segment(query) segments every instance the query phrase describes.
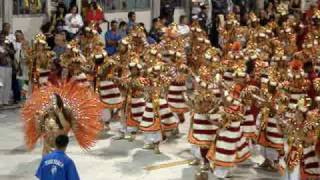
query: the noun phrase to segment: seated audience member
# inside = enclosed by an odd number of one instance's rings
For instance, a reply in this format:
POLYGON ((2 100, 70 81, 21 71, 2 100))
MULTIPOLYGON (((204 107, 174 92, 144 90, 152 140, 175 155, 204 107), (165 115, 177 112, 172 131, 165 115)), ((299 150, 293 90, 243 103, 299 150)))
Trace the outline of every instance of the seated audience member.
POLYGON ((111 24, 111 30, 110 30, 105 34, 106 50, 107 51, 109 56, 110 56, 116 53, 117 49, 118 43, 121 39, 121 37, 119 33, 118 35, 117 27, 117 23, 116 21, 112 21, 111 24))
POLYGON ((161 26, 162 26, 159 18, 154 18, 152 22, 152 26, 149 33, 149 37, 151 38, 158 43, 161 41, 161 37, 162 33, 161 30, 161 26))
POLYGON ((63 30, 63 28, 65 24, 65 18, 67 11, 65 6, 63 2, 60 2, 57 7, 57 11, 52 15, 51 22, 51 26, 50 31, 51 33, 55 31, 59 31, 63 30))
POLYGON ((136 24, 136 16, 135 12, 132 12, 132 11, 128 13, 128 24, 127 29, 128 27, 127 32, 129 32, 136 24))
POLYGON ((64 28, 67 31, 68 35, 67 39, 69 40, 74 38, 75 36, 84 25, 82 18, 80 14, 78 14, 78 8, 77 6, 73 6, 70 8, 70 12, 65 16, 65 24, 66 24, 64 28))
POLYGON ((2 24, 2 29, 1 34, 4 34, 6 39, 7 40, 11 43, 13 43, 15 41, 15 37, 14 34, 11 33, 11 26, 10 24, 5 22, 5 23, 2 24))
POLYGON ((181 35, 185 35, 185 36, 189 34, 190 33, 190 29, 188 25, 188 19, 185 15, 181 15, 183 16, 180 16, 178 28, 179 32, 181 35))
POLYGON ((104 15, 103 11, 99 8, 96 2, 92 2, 90 5, 90 9, 87 11, 86 18, 85 20, 86 24, 92 24, 92 23, 96 25, 98 32, 101 33, 102 29, 101 31, 100 25, 104 20, 104 15))
POLYGON ((127 36, 127 23, 125 21, 121 21, 119 24, 119 28, 118 32, 122 39, 123 38, 126 36, 127 36))
POLYGON ((69 140, 68 136, 64 135, 58 135, 55 141, 56 146, 56 150, 53 152, 43 157, 39 167, 36 173, 36 177, 40 180, 80 180, 76 167, 72 159, 66 155, 65 151, 66 151, 69 141, 69 140))
POLYGON ((146 30, 144 23, 139 23, 138 25, 143 28, 147 41, 148 44, 153 44, 157 43, 153 38, 149 36, 148 32, 146 30))
POLYGON ((46 40, 48 45, 51 50, 53 49, 54 45, 54 36, 52 32, 50 32, 51 23, 50 22, 46 22, 48 23, 43 24, 40 29, 42 33, 46 36, 46 40))
POLYGON ((161 25, 167 27, 168 25, 168 21, 166 17, 165 16, 161 16, 159 17, 161 25))
POLYGON ((206 31, 207 31, 207 25, 206 27, 207 23, 208 16, 207 13, 207 6, 203 3, 201 3, 200 6, 201 10, 197 16, 198 16, 199 23, 202 29, 206 31))
POLYGON ((56 59, 59 59, 62 53, 63 54, 65 52, 66 46, 66 39, 65 34, 61 33, 57 33, 59 34, 56 34, 54 39, 55 45, 53 49, 53 50, 55 53, 56 59))

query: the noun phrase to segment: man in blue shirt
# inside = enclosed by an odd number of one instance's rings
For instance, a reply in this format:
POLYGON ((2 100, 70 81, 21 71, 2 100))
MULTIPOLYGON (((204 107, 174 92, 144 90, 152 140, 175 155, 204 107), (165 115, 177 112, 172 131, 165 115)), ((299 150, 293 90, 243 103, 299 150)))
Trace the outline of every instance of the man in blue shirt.
POLYGON ((112 21, 111 24, 111 30, 110 30, 105 34, 106 50, 109 56, 110 56, 116 53, 117 49, 118 43, 121 39, 121 35, 119 34, 117 30, 117 26, 118 26, 116 21, 112 21))
POLYGON ((128 13, 128 20, 127 33, 129 33, 132 28, 133 30, 133 28, 136 24, 136 16, 135 12, 132 11, 128 13))
POLYGON ((69 140, 68 136, 64 135, 59 135, 56 139, 55 144, 56 142, 56 150, 48 155, 44 156, 38 169, 36 173, 36 177, 40 180, 78 180, 80 179, 77 172, 75 165, 72 159, 69 158, 65 153, 65 151, 69 142, 69 140))

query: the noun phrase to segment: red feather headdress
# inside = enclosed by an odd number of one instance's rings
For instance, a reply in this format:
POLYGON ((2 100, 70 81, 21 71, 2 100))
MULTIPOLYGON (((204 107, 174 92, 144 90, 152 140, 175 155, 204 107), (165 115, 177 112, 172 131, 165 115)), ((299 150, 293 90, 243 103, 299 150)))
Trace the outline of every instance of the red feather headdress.
POLYGON ((46 113, 48 109, 53 106, 52 97, 54 93, 58 95, 63 99, 64 107, 68 112, 66 118, 71 125, 71 128, 81 148, 87 150, 94 145, 99 134, 103 128, 103 125, 101 121, 101 113, 104 107, 97 95, 85 87, 78 85, 74 82, 68 82, 58 86, 49 85, 49 86, 36 89, 27 101, 21 111, 25 134, 25 142, 28 149, 32 150, 40 137, 44 135, 44 132, 40 132, 37 128, 40 122, 39 117, 46 113))

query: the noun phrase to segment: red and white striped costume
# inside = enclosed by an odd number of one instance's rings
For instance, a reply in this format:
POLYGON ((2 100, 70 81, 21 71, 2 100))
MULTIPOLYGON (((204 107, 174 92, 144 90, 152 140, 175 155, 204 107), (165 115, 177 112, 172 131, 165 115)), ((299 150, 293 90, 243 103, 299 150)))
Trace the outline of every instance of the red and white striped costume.
POLYGON ((245 114, 244 118, 245 118, 241 123, 241 128, 243 132, 245 137, 251 138, 255 139, 257 136, 257 128, 256 119, 251 107, 246 106, 245 109, 245 114))
POLYGON ((233 78, 233 71, 231 70, 227 70, 223 73, 223 77, 222 75, 223 79, 223 81, 229 86, 230 86, 234 83, 233 78))
POLYGON ((221 115, 219 114, 215 114, 209 115, 211 114, 206 114, 194 113, 192 116, 191 128, 189 132, 189 136, 188 139, 191 144, 197 145, 201 147, 205 147, 209 148, 210 146, 214 141, 216 137, 216 133, 219 127, 218 128, 217 124, 221 119, 221 115), (215 125, 214 121, 217 122, 215 125))
POLYGON ((215 144, 212 145, 208 153, 207 158, 212 161, 215 166, 222 167, 232 167, 236 164, 244 161, 248 159, 251 155, 248 138, 244 136, 244 133, 241 127, 241 119, 240 117, 243 112, 243 106, 240 101, 240 94, 244 86, 237 84, 232 87, 230 95, 227 99, 232 98, 229 100, 231 104, 226 106, 224 112, 225 110, 226 115, 232 118, 227 120, 229 122, 225 128, 219 130, 216 139, 215 144))
POLYGON ((169 131, 173 130, 177 128, 178 124, 177 120, 171 111, 167 102, 165 99, 160 99, 159 112, 155 112, 155 110, 152 102, 147 102, 146 105, 145 110, 143 114, 142 120, 140 124, 140 129, 145 132, 169 131), (155 116, 155 113, 159 114, 159 118, 155 116))
POLYGON ((107 108, 112 109, 120 108, 122 105, 123 99, 122 99, 120 91, 117 85, 112 81, 108 80, 103 80, 105 81, 100 81, 99 86, 99 91, 100 97, 102 101, 106 106, 107 108))
POLYGON ((289 99, 289 105, 288 105, 290 109, 295 109, 296 105, 297 107, 298 101, 302 98, 306 96, 307 95, 303 92, 290 92, 289 99))
POLYGON ((184 113, 188 111, 189 110, 188 107, 185 102, 184 95, 187 89, 185 83, 186 82, 172 82, 170 86, 169 85, 169 89, 167 97, 168 103, 172 111, 172 112, 179 113, 184 113))
POLYGON ((131 99, 130 106, 130 113, 127 119, 127 126, 130 127, 135 128, 139 128, 140 124, 142 120, 143 114, 145 110, 145 104, 146 106, 145 99, 142 97, 134 97, 131 99))
POLYGON ((240 125, 241 121, 232 121, 230 125, 230 126, 225 129, 220 131, 217 135, 215 146, 212 146, 209 151, 207 156, 209 160, 213 161, 213 162, 215 166, 228 167, 232 167, 237 163, 243 162, 249 158, 251 154, 249 148, 247 138, 246 138, 241 130, 240 125))
POLYGON ((315 179, 319 179, 320 177, 320 163, 319 158, 316 154, 316 152, 315 145, 309 145, 305 147, 298 148, 294 145, 289 148, 290 149, 288 153, 285 158, 286 162, 281 164, 282 168, 286 168, 286 170, 285 179, 304 180, 315 179))
POLYGON ((311 178, 312 177, 316 177, 320 179, 320 160, 316 153, 315 145, 309 145, 311 146, 304 147, 303 150, 303 155, 301 165, 303 171, 301 172, 303 173, 302 177, 307 177, 311 178))
MULTIPOLYGON (((283 134, 280 129, 278 123, 278 119, 277 121, 276 117, 268 117, 267 120, 268 121, 263 123, 265 123, 265 129, 260 129, 260 130, 258 138, 258 143, 262 145, 263 146, 273 148, 277 150, 282 150, 284 146, 284 138, 283 134)), ((261 113, 258 117, 261 123, 262 119, 261 113)))
MULTIPOLYGON (((263 111, 266 110, 262 108, 257 118, 257 120, 260 125, 258 136, 257 140, 260 145, 277 150, 283 150, 284 146, 284 136, 279 126, 280 116, 274 116, 276 115, 271 116, 270 111, 269 109, 267 112, 263 111)), ((278 97, 279 99, 281 95, 278 93, 272 95, 271 100, 272 105, 275 109, 276 105, 276 101, 278 97)), ((289 116, 292 116, 291 112, 286 112, 283 117, 287 119, 292 118, 289 116)))

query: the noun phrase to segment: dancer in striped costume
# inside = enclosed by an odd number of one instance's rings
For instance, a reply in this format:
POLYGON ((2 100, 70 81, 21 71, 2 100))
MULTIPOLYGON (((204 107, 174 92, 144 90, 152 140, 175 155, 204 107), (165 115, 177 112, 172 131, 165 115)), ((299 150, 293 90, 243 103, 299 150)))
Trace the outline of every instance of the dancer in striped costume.
POLYGON ((187 89, 186 84, 186 79, 188 75, 190 70, 189 69, 186 65, 186 58, 184 52, 183 54, 184 49, 182 45, 177 51, 171 51, 175 53, 169 55, 170 57, 170 72, 173 80, 170 85, 168 90, 168 94, 167 97, 168 103, 172 111, 178 115, 181 124, 182 123, 183 123, 185 119, 184 114, 189 111, 189 109, 186 103, 185 98, 187 89))
POLYGON ((190 165, 195 165, 199 164, 199 160, 202 159, 200 168, 205 171, 209 169, 209 162, 206 156, 211 145, 215 140, 216 136, 216 132, 219 128, 218 124, 221 122, 221 117, 219 113, 220 99, 221 95, 220 91, 214 83, 211 78, 213 75, 212 69, 208 68, 205 66, 201 66, 199 72, 200 76, 195 78, 197 83, 195 91, 190 102, 192 108, 191 123, 191 127, 189 131, 188 141, 192 144, 196 146, 194 148, 200 149, 201 158, 194 154, 196 158, 190 165))
POLYGON ((48 50, 48 46, 46 40, 46 38, 44 34, 37 34, 35 37, 33 42, 34 46, 28 50, 27 51, 26 53, 27 63, 29 67, 29 72, 30 78, 29 76, 29 81, 31 84, 32 88, 44 86, 48 84, 48 77, 50 73, 50 66, 53 61, 54 54, 53 52, 48 50))
POLYGON ((245 79, 246 75, 243 68, 237 68, 234 75, 235 80, 235 85, 232 86, 232 88, 225 92, 224 109, 222 116, 222 120, 221 127, 217 133, 216 141, 211 147, 208 153, 207 158, 211 161, 214 168, 214 173, 217 177, 221 178, 225 178, 229 174, 230 168, 234 166, 238 163, 242 162, 248 159, 251 155, 248 140, 245 136, 241 128, 241 123, 244 119, 244 113, 242 99, 240 98, 242 91, 245 86, 245 79))
MULTIPOLYGON (((301 179, 305 180, 310 179, 318 179, 320 174, 319 160, 315 152, 315 146, 317 138, 317 132, 319 128, 318 109, 310 111, 311 105, 311 99, 306 94, 310 85, 309 81, 305 79, 302 69, 301 61, 295 59, 290 64, 289 79, 285 87, 290 92, 289 97, 289 108, 291 112, 288 119, 284 119, 283 126, 287 141, 286 143, 288 147, 285 152, 285 154, 282 158, 280 164, 280 170, 284 170, 284 178, 289 180, 294 179, 301 179)), ((315 79, 314 84, 315 88, 318 89, 320 80, 315 79)))
POLYGON ((145 101, 143 91, 144 93, 144 86, 146 82, 142 76, 143 72, 143 67, 140 62, 140 58, 138 54, 134 52, 130 52, 130 58, 131 62, 128 64, 128 68, 127 72, 130 72, 125 76, 123 76, 121 82, 125 92, 124 110, 126 129, 126 133, 128 133, 127 139, 130 141, 134 140, 140 125, 145 108, 145 101))
POLYGON ((259 145, 263 147, 264 163, 259 165, 261 165, 261 167, 274 169, 277 165, 275 162, 279 161, 279 155, 283 154, 284 143, 284 139, 282 131, 280 127, 279 119, 283 116, 286 111, 282 108, 285 104, 282 103, 284 97, 286 96, 281 95, 277 87, 278 84, 274 81, 267 78, 261 84, 261 95, 262 99, 263 100, 259 101, 261 105, 261 109, 257 119, 259 125, 259 129, 257 141, 259 145))
POLYGON ((118 86, 119 82, 117 77, 114 71, 117 66, 118 66, 116 62, 111 58, 106 58, 101 66, 97 66, 98 73, 96 79, 96 91, 99 93, 101 101, 105 104, 105 108, 106 107, 102 113, 102 120, 104 121, 106 130, 109 130, 110 121, 112 117, 112 114, 113 110, 121 108, 123 104, 123 98, 122 98, 120 90, 118 86))
POLYGON ((259 126, 259 130, 257 142, 261 146, 263 151, 261 152, 264 156, 265 160, 261 166, 261 167, 270 169, 274 169, 278 166, 276 162, 278 162, 280 155, 282 155, 284 151, 284 144, 285 140, 280 124, 281 119, 285 118, 289 118, 290 114, 288 107, 288 102, 286 94, 282 93, 280 86, 283 82, 287 80, 288 76, 287 69, 287 61, 290 59, 285 54, 283 46, 279 40, 274 40, 273 42, 275 45, 275 51, 273 56, 271 60, 271 65, 264 74, 262 74, 260 86, 261 91, 261 95, 262 101, 258 100, 260 102, 261 110, 259 114, 257 119, 259 126))
POLYGON ((154 59, 148 59, 148 61, 154 61, 153 65, 148 68, 148 84, 146 88, 147 90, 147 97, 145 110, 143 114, 142 120, 140 124, 140 130, 144 131, 145 143, 144 149, 154 149, 155 153, 158 154, 160 153, 159 146, 160 142, 165 138, 167 132, 171 132, 177 129, 178 125, 177 120, 170 109, 168 103, 164 97, 165 89, 171 81, 167 73, 167 68, 164 63, 160 62, 162 60, 158 57, 162 57, 156 55, 154 59))
POLYGON ((286 122, 285 130, 288 141, 287 143, 288 147, 285 155, 280 162, 280 166, 281 170, 284 170, 284 179, 288 180, 297 179, 305 180, 312 179, 320 179, 320 160, 317 155, 315 147, 319 130, 319 113, 318 107, 314 110, 308 111, 310 105, 306 98, 300 99, 296 110, 295 117, 286 122))
POLYGON ((233 76, 235 72, 235 66, 237 66, 237 63, 242 62, 243 62, 244 58, 244 55, 242 51, 241 50, 241 45, 239 41, 235 42, 231 45, 231 51, 230 51, 226 54, 225 55, 221 62, 223 68, 222 69, 222 76, 223 80, 222 83, 225 88, 231 88, 231 87, 234 83, 234 76, 233 76))
POLYGON ((90 82, 89 82, 87 74, 84 71, 86 64, 87 66, 87 61, 80 51, 78 42, 75 40, 68 42, 66 52, 63 53, 60 58, 61 59, 60 63, 63 69, 63 75, 62 79, 66 81, 70 81, 71 80, 76 82, 79 84, 88 88, 91 88, 90 82))
POLYGON ((186 91, 186 74, 189 68, 185 65, 186 61, 185 44, 185 40, 179 33, 177 24, 173 23, 164 29, 164 33, 162 41, 159 43, 162 45, 160 51, 164 61, 170 64, 170 74, 174 80, 170 84, 167 96, 168 103, 171 109, 179 118, 181 123, 185 122, 184 121, 184 113, 188 111, 188 108, 185 102, 185 98, 184 98, 186 91))
MULTIPOLYGON (((320 163, 319 152, 317 152, 316 145, 320 130, 320 124, 319 122, 320 114, 319 110, 320 106, 320 96, 316 96, 315 99, 316 104, 315 109, 309 111, 307 114, 305 122, 303 124, 303 133, 304 137, 303 146, 303 153, 301 163, 301 179, 319 179, 320 177, 320 163)), ((316 90, 318 95, 320 94, 320 78, 316 78, 313 82, 313 84, 316 90)))

